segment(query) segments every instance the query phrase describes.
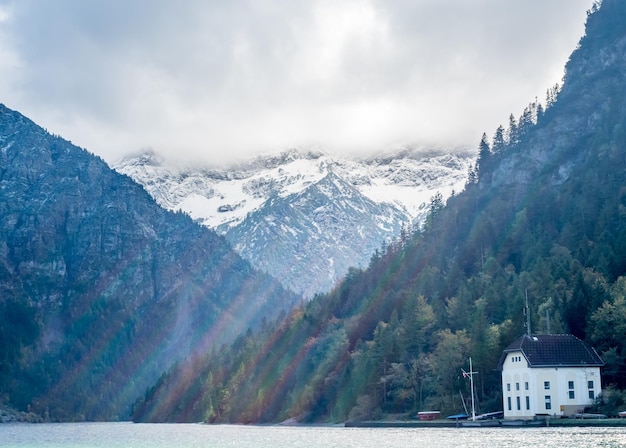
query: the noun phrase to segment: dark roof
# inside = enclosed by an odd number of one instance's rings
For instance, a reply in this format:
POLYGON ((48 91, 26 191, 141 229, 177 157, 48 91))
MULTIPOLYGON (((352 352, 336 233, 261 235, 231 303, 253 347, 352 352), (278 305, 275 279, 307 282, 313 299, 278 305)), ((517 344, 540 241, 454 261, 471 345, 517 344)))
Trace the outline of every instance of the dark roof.
POLYGON ((561 366, 565 367, 596 366, 603 366, 604 363, 595 350, 589 345, 575 336, 568 334, 560 334, 556 335, 536 335, 531 337, 526 335, 519 338, 508 346, 504 351, 499 364, 499 368, 502 369, 503 364, 508 353, 517 351, 521 351, 528 363, 529 367, 544 367, 561 366))

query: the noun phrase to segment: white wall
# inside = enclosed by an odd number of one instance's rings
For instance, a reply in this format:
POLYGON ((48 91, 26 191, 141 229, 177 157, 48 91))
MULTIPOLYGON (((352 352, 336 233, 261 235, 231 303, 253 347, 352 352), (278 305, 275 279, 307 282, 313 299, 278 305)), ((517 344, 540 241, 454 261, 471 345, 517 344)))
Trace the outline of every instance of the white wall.
POLYGON ((569 415, 581 411, 584 407, 592 404, 594 399, 590 397, 590 390, 594 398, 598 396, 601 390, 600 369, 596 367, 561 367, 529 368, 527 362, 521 352, 513 352, 508 354, 503 365, 502 378, 504 418, 532 418, 536 415, 569 415), (550 397, 550 410, 546 405, 546 396, 550 397), (549 389, 545 388, 545 382, 549 383, 549 389), (594 382, 589 390, 589 381, 594 382), (509 410, 509 399, 511 406, 509 410))
POLYGON ((537 412, 536 385, 534 376, 532 375, 527 363, 521 352, 514 352, 508 354, 504 363, 502 375, 503 399, 504 418, 532 418, 537 412), (527 401, 527 396, 530 409, 527 409, 527 401), (519 410, 518 407, 518 398, 519 400, 519 410))

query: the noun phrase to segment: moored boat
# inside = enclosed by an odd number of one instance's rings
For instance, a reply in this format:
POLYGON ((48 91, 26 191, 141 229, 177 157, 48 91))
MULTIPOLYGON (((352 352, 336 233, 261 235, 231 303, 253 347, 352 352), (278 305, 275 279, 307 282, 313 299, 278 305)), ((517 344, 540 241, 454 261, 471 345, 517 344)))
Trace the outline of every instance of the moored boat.
POLYGON ((417 413, 419 420, 425 421, 436 420, 441 418, 441 414, 440 411, 422 411, 417 413))

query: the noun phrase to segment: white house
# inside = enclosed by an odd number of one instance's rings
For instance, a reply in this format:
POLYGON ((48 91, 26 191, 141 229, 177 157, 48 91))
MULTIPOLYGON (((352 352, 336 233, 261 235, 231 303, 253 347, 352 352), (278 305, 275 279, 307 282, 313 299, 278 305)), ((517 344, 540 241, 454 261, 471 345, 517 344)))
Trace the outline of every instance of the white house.
POLYGON ((600 367, 605 364, 593 348, 575 336, 567 334, 549 335, 522 336, 511 344, 504 350, 499 366, 502 371, 503 409, 505 419, 532 419, 538 416, 567 416, 583 412, 584 407, 591 405, 601 391, 600 367))

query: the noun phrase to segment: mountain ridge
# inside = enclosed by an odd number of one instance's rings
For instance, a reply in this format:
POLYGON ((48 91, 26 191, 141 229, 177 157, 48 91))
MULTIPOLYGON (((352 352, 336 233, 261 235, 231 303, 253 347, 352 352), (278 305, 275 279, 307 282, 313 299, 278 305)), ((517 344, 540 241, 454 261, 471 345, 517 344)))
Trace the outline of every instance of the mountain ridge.
POLYGON ((293 149, 239 163, 228 168, 212 169, 199 167, 179 168, 167 163, 155 152, 130 156, 115 165, 115 169, 134 178, 162 205, 171 210, 183 210, 199 222, 225 236, 234 248, 256 267, 280 279, 289 288, 309 298, 316 293, 328 291, 345 275, 350 267, 364 268, 374 252, 399 237, 402 229, 421 225, 428 210, 427 204, 438 193, 444 198, 463 189, 469 169, 475 157, 470 151, 454 154, 405 149, 367 158, 336 158, 316 148, 312 149, 293 149), (344 194, 334 197, 320 187, 331 175, 353 189, 352 194, 344 194), (335 215, 325 217, 334 223, 333 228, 315 225, 314 217, 319 215, 322 201, 335 215), (279 217, 290 220, 290 231, 276 234, 279 217), (362 227, 358 238, 339 237, 354 226, 358 227, 362 227), (271 204, 281 204, 282 210, 270 220, 271 204), (340 200, 344 205, 334 207, 332 203, 340 200), (322 241, 323 249, 315 246, 316 241, 322 241))
POLYGON ((19 113, 0 104, 0 341, 0 399, 10 398, 11 404, 23 411, 27 409, 52 420, 92 420, 128 418, 133 401, 173 363, 198 350, 207 350, 213 345, 227 342, 243 331, 260 326, 264 317, 269 320, 299 300, 268 275, 255 271, 250 264, 234 253, 224 238, 192 221, 186 214, 169 212, 157 205, 144 189, 128 177, 112 170, 103 160, 49 133, 19 113))

